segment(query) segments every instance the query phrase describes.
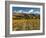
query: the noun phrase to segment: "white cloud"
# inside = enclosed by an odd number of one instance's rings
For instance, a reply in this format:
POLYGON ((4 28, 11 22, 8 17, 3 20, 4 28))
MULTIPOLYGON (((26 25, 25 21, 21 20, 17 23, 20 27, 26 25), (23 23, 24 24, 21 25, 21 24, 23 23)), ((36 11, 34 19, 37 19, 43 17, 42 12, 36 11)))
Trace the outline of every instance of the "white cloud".
POLYGON ((40 12, 39 11, 35 11, 34 14, 37 14, 35 13, 40 14, 40 12))
POLYGON ((16 11, 17 10, 13 11, 17 13, 22 13, 23 11, 24 10, 20 10, 16 11))
POLYGON ((27 12, 28 11, 23 11, 23 13, 27 13, 27 14, 32 13, 33 13, 33 9, 31 10, 30 10, 27 12))
POLYGON ((27 11, 19 10, 18 13, 29 13, 27 11))
POLYGON ((27 11, 30 13, 34 12, 33 11, 33 8, 32 10, 27 11))
POLYGON ((22 10, 17 11, 20 13, 21 13, 24 11, 22 10))
POLYGON ((23 11, 23 13, 27 13, 29 12, 23 11))

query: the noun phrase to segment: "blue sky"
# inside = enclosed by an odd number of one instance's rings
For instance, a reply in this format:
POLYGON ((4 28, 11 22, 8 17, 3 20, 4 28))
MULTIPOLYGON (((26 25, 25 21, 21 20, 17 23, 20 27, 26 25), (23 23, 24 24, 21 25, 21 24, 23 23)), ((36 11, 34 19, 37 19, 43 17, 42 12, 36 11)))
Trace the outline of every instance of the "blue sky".
MULTIPOLYGON (((31 8, 25 7, 12 7, 12 11, 15 12, 13 11, 18 11, 19 12, 22 11, 26 13, 32 12, 30 13, 36 13, 36 11, 39 15, 40 11, 40 8, 35 8, 29 7, 31 8)), ((21 13, 22 13, 23 12, 21 12, 21 13)))

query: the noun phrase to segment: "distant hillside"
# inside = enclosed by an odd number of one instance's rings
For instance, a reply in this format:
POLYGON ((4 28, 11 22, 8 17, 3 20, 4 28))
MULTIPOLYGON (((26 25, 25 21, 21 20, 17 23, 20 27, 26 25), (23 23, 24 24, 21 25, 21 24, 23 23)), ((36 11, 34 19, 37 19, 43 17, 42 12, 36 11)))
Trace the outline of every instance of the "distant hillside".
POLYGON ((35 18, 35 19, 38 18, 40 19, 40 14, 32 14, 20 13, 13 13, 13 17, 14 15, 13 19, 15 16, 17 19, 24 18, 26 19, 35 18))

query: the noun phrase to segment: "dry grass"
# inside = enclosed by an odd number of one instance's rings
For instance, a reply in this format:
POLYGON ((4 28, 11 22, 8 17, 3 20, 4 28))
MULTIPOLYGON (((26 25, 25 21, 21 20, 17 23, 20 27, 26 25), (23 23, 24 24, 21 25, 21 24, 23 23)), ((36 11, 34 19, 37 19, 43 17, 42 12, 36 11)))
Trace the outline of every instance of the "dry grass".
POLYGON ((13 27, 13 31, 17 31, 24 30, 39 30, 40 28, 40 19, 15 19, 17 20, 13 19, 12 21, 13 27))

